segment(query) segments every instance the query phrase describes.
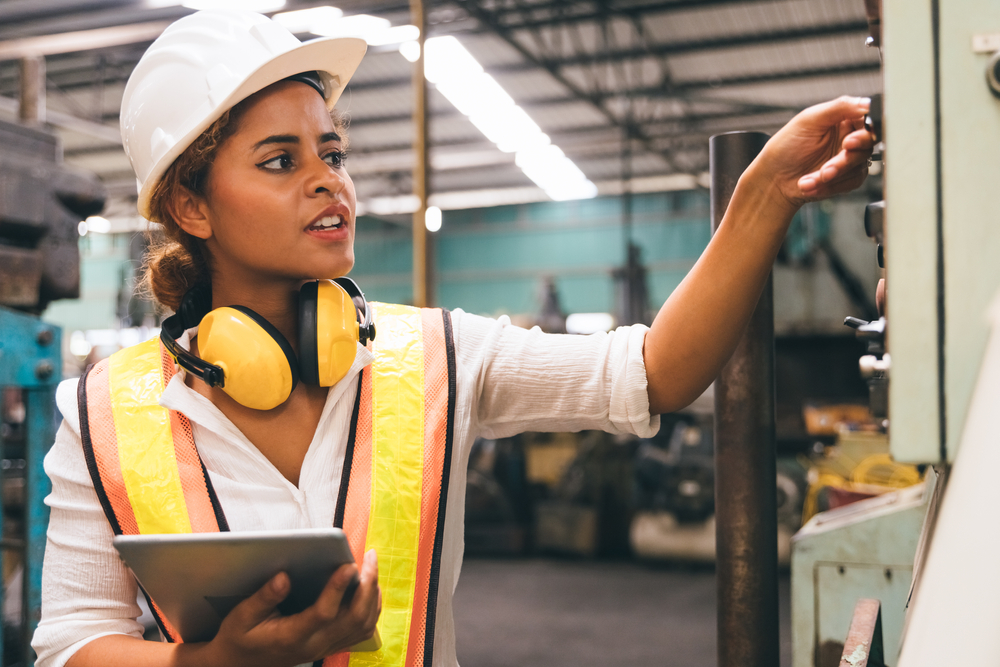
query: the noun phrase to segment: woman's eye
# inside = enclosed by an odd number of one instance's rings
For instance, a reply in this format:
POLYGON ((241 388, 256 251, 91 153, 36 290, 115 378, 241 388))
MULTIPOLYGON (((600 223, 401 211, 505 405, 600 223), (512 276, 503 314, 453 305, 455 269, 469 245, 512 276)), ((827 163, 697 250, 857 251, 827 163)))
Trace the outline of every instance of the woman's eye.
POLYGON ((276 171, 288 169, 292 163, 291 157, 286 154, 282 154, 264 162, 259 165, 263 169, 276 171))
POLYGON ((341 151, 335 151, 328 154, 322 159, 335 168, 343 167, 347 157, 345 153, 341 151))

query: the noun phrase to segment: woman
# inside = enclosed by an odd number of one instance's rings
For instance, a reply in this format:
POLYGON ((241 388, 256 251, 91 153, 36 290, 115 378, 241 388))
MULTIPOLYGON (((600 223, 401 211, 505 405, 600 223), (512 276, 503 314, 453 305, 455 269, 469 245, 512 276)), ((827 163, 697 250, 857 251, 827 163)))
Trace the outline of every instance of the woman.
MULTIPOLYGON (((169 415, 166 437, 181 458, 194 457, 183 493, 192 509, 180 520, 187 530, 241 530, 343 526, 361 566, 337 570, 314 606, 297 615, 283 617, 274 610, 290 589, 282 573, 229 613, 213 641, 191 644, 143 642, 136 617, 136 584, 110 544, 113 532, 144 532, 140 518, 160 511, 156 493, 147 505, 110 487, 134 473, 112 449, 130 446, 110 402, 99 394, 149 358, 124 350, 80 381, 64 381, 56 399, 66 418, 45 466, 54 486, 43 586, 43 617, 33 641, 41 665, 300 665, 330 657, 325 664, 347 664, 348 656, 375 664, 456 665, 451 599, 461 565, 464 486, 468 453, 475 436, 501 437, 524 431, 600 429, 649 437, 657 431, 659 414, 684 407, 705 389, 731 354, 753 309, 793 214, 804 203, 857 187, 865 177, 873 139, 862 127, 868 100, 846 97, 805 110, 773 137, 739 182, 722 226, 690 274, 666 301, 649 330, 639 325, 589 337, 556 336, 511 327, 507 320, 378 304, 373 308, 378 334, 368 350, 354 327, 349 358, 332 378, 295 383, 295 359, 316 359, 316 330, 308 334, 300 305, 317 301, 315 280, 342 277, 353 267, 355 192, 344 163, 348 141, 342 124, 329 112, 364 52, 357 40, 319 40, 303 45, 267 19, 247 12, 201 12, 176 22, 151 47, 131 77, 122 105, 123 138, 140 181, 139 211, 163 227, 169 242, 151 253, 147 282, 161 304, 180 312, 167 334, 162 380, 143 409, 169 415), (232 304, 253 309, 285 347, 293 378, 279 398, 263 404, 238 396, 234 376, 221 385, 207 365, 210 311, 232 304), (408 546, 377 535, 388 512, 415 512, 408 546), (379 654, 343 653, 373 632, 379 613, 383 648, 379 654), (350 581, 358 573, 361 581, 349 605, 339 604, 350 581), (390 464, 381 459, 390 441, 401 447, 390 464), (414 405, 386 411, 387 386, 393 401, 414 405), (425 443, 420 451, 405 450, 414 440, 425 443), (416 479, 409 497, 402 488, 416 479)), ((273 379, 258 368, 249 371, 250 394, 273 379)), ((157 355, 138 379, 161 373, 157 355)), ((144 456, 154 447, 139 438, 137 447, 144 456)))

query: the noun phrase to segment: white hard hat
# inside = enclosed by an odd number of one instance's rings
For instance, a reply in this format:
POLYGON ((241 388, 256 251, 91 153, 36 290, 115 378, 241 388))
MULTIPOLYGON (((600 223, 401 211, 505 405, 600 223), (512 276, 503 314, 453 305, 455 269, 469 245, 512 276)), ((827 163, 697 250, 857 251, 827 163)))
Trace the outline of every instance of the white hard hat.
POLYGON ((120 119, 124 149, 137 176, 139 213, 148 218, 150 197, 154 187, 175 159, 206 129, 226 111, 242 100, 273 83, 302 72, 317 71, 322 82, 327 107, 332 109, 365 53, 368 44, 361 38, 321 38, 302 43, 285 28, 263 15, 244 10, 211 10, 197 12, 174 22, 152 43, 132 72, 124 91, 120 119))

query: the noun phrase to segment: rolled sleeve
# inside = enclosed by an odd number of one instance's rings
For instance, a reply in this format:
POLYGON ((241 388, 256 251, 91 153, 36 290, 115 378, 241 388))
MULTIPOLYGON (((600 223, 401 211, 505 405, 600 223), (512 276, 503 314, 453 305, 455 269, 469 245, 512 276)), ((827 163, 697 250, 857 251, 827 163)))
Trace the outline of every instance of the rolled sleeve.
POLYGON ((643 352, 646 327, 638 325, 586 336, 543 333, 538 327, 528 330, 513 326, 507 318, 490 319, 455 311, 454 316, 459 371, 470 374, 477 391, 475 411, 478 432, 485 437, 500 438, 526 431, 576 431, 590 429, 649 437, 659 430, 659 416, 650 416, 643 352))

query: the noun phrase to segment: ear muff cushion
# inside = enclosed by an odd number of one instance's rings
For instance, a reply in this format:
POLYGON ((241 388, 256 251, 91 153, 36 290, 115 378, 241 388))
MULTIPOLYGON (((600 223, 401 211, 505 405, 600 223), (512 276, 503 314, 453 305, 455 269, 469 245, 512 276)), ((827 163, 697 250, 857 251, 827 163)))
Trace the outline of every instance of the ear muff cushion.
POLYGON ((319 377, 317 351, 317 310, 318 280, 304 284, 299 292, 299 368, 302 381, 311 386, 319 386, 319 377))
POLYGON ((264 318, 248 307, 242 306, 231 306, 232 308, 245 314, 252 319, 277 343, 284 355, 289 366, 292 378, 292 389, 294 390, 300 380, 299 367, 296 356, 293 349, 288 341, 280 331, 264 318))
POLYGON ((223 389, 229 396, 244 406, 260 410, 271 410, 285 401, 298 383, 299 377, 297 360, 291 347, 281 333, 262 317, 250 309, 242 306, 230 306, 215 309, 202 320, 198 335, 199 356, 206 362, 220 366, 226 375, 223 389))

